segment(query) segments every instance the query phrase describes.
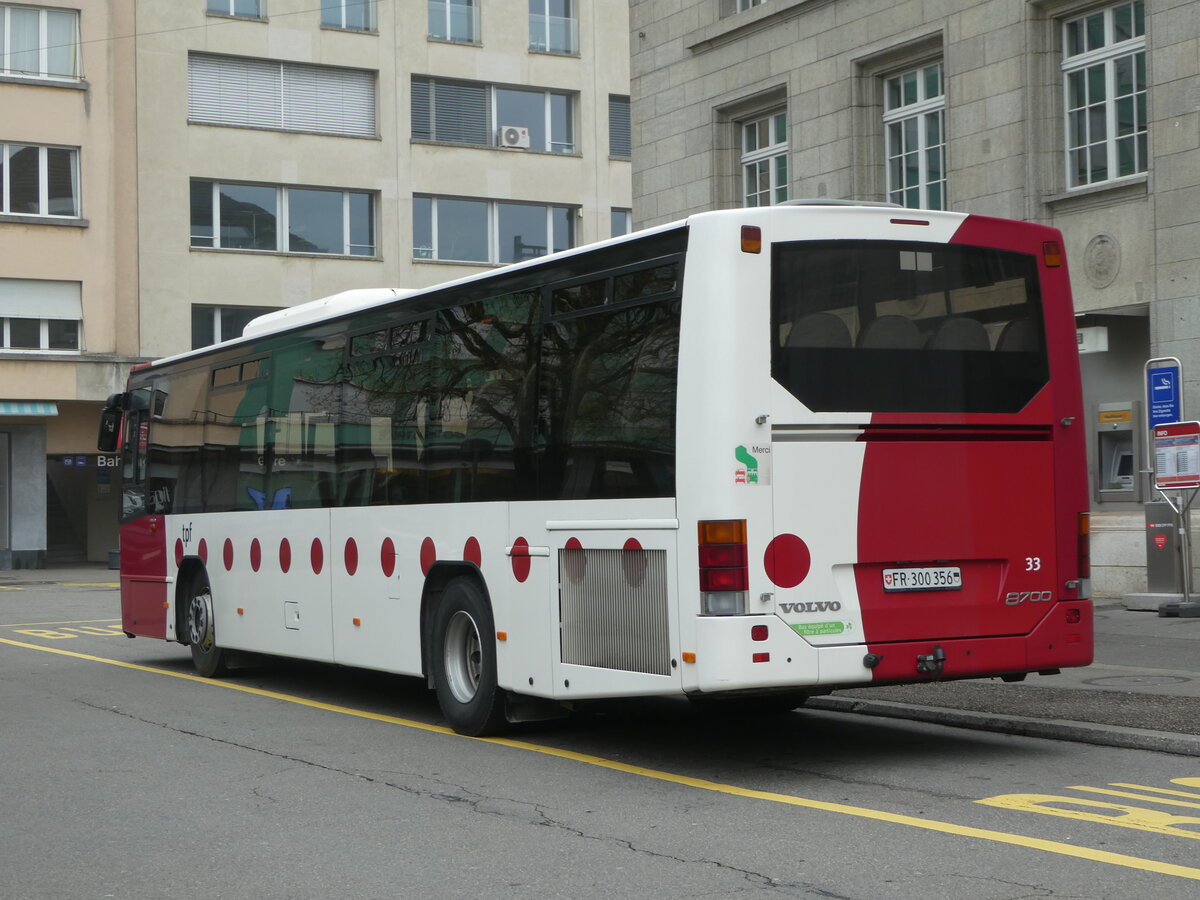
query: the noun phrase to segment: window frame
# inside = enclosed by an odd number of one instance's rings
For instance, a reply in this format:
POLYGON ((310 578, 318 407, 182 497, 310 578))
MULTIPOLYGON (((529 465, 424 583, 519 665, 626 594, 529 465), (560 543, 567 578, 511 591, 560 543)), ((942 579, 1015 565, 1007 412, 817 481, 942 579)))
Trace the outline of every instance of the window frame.
POLYGON ((0 315, 0 353, 35 354, 48 353, 69 355, 83 353, 82 326, 82 319, 46 318, 33 319, 29 317, 19 316, 0 315), (11 323, 15 318, 25 322, 36 321, 39 325, 39 347, 11 347, 11 323), (50 334, 51 323, 74 323, 74 347, 50 347, 50 334))
MULTIPOLYGON (((410 115, 411 140, 475 147, 511 150, 500 143, 499 134, 502 128, 508 126, 525 127, 520 123, 500 120, 499 103, 499 91, 511 91, 542 95, 543 105, 542 127, 546 137, 545 146, 525 148, 527 152, 545 153, 555 155, 578 155, 578 115, 579 93, 575 91, 542 88, 531 85, 512 85, 441 78, 413 74, 410 84, 415 86, 419 82, 425 86, 425 105, 428 110, 429 120, 426 124, 429 136, 418 136, 412 121, 418 112, 418 105, 413 102, 410 115), (484 92, 485 115, 488 121, 488 142, 448 139, 437 135, 438 112, 437 85, 477 88, 484 92), (557 142, 553 140, 555 129, 555 98, 564 98, 569 142, 557 142), (559 144, 565 149, 554 149, 559 144)), ((443 112, 450 111, 445 109, 449 101, 442 103, 443 112)))
POLYGON ((76 221, 82 218, 80 148, 59 145, 23 144, 12 142, 0 143, 0 215, 28 217, 49 220, 76 221), (10 160, 12 148, 38 148, 38 212, 11 211, 11 169, 10 160), (74 212, 67 215, 49 212, 50 202, 49 190, 50 178, 48 160, 49 150, 62 150, 70 153, 70 171, 74 212))
POLYGON ((197 51, 187 53, 187 120, 189 124, 255 129, 373 140, 379 137, 379 70, 298 62, 197 51), (230 89, 241 81, 238 92, 230 89), (223 80, 227 83, 224 93, 220 87, 223 80))
POLYGON ((190 337, 192 350, 211 345, 203 343, 197 343, 195 327, 195 322, 198 311, 204 311, 211 314, 211 329, 213 336, 212 345, 236 339, 240 334, 229 337, 223 336, 223 316, 226 311, 235 311, 243 314, 250 311, 255 312, 255 317, 280 310, 284 307, 253 307, 222 305, 213 305, 198 303, 191 306, 191 322, 192 328, 190 337))
POLYGON ((480 0, 465 0, 456 4, 453 0, 427 0, 428 13, 426 34, 428 39, 461 44, 480 44, 482 40, 480 0), (470 25, 471 37, 458 37, 454 36, 452 7, 456 5, 471 8, 470 25), (446 35, 435 35, 433 26, 435 6, 440 6, 442 10, 442 24, 446 35))
POLYGON ((609 94, 608 101, 609 143, 609 157, 616 159, 632 159, 632 149, 631 97, 626 95, 609 94), (621 137, 625 138, 622 143, 621 137))
POLYGON ((378 26, 376 0, 321 0, 321 27, 331 29, 359 33, 376 33, 378 26), (368 24, 363 27, 359 27, 346 24, 347 20, 347 5, 364 7, 368 24), (340 24, 326 21, 326 13, 328 9, 339 13, 340 24))
POLYGON ((318 186, 270 184, 195 178, 190 181, 191 187, 202 184, 211 184, 211 204, 209 208, 211 234, 207 236, 196 232, 195 208, 191 205, 189 219, 191 249, 299 256, 311 256, 359 259, 378 259, 378 192, 367 190, 318 186), (270 189, 274 191, 275 249, 221 246, 221 189, 222 185, 270 189), (342 252, 325 252, 314 250, 290 250, 291 224, 290 191, 319 191, 342 194, 342 252), (368 223, 373 245, 357 244, 352 240, 354 225, 351 220, 351 205, 353 196, 366 196, 369 200, 368 223), (369 254, 352 252, 355 246, 371 249, 369 254))
POLYGON ((578 8, 576 0, 557 0, 569 6, 568 16, 551 16, 550 7, 555 0, 529 0, 529 51, 557 55, 578 55, 580 51, 579 22, 578 8), (560 19, 567 23, 567 46, 563 48, 552 46, 552 19, 560 19), (539 13, 534 11, 535 6, 541 6, 539 13))
POLYGON ((790 173, 789 158, 790 150, 787 109, 777 107, 735 120, 739 169, 739 201, 741 206, 748 208, 777 204, 790 198, 790 173), (747 137, 751 128, 757 130, 763 123, 772 135, 772 142, 747 150, 747 137), (763 171, 762 166, 765 162, 768 179, 766 193, 771 199, 771 203, 748 202, 753 197, 760 197, 765 193, 761 189, 751 192, 751 178, 757 183, 763 171), (776 139, 782 116, 783 140, 776 139), (781 160, 783 166, 781 183, 779 164, 781 160))
POLYGON ((578 246, 578 234, 577 221, 579 205, 544 203, 533 201, 491 199, 425 194, 413 194, 413 236, 412 261, 419 262, 481 266, 500 266, 542 257, 558 251, 553 247, 555 236, 554 212, 565 212, 569 232, 567 236, 568 246, 562 249, 572 249, 578 246), (486 215, 486 229, 489 259, 484 260, 473 260, 453 258, 444 258, 439 255, 438 201, 466 201, 485 205, 486 215), (546 238, 548 242, 546 253, 517 260, 504 260, 501 253, 501 233, 500 210, 504 206, 520 206, 545 209, 546 238), (430 247, 416 247, 417 234, 415 205, 419 201, 430 201, 429 221, 430 247), (417 255, 419 251, 428 251, 428 255, 417 255))
POLYGON ((628 208, 614 207, 610 207, 610 233, 609 237, 617 237, 632 233, 633 229, 632 209, 628 208), (623 230, 619 232, 615 229, 619 218, 623 224, 623 230))
POLYGON ((881 77, 885 197, 890 201, 909 208, 944 210, 948 208, 947 197, 946 83, 944 59, 939 58, 905 68, 881 77), (917 160, 917 181, 916 185, 895 185, 894 162, 903 169, 905 156, 915 155, 917 160), (916 88, 916 98, 906 103, 903 97, 895 107, 891 105, 892 84, 897 84, 903 93, 903 79, 913 75, 916 88), (916 146, 895 148, 894 133, 898 128, 902 143, 908 138, 904 126, 914 121, 916 130, 916 146), (930 152, 937 152, 940 168, 940 178, 930 178, 930 152), (939 140, 935 143, 929 139, 929 117, 936 115, 939 140), (929 95, 928 72, 937 67, 937 94, 929 95), (915 189, 917 193, 916 203, 911 203, 908 194, 915 189), (936 203, 930 200, 936 189, 936 203))
POLYGON ((207 15, 220 16, 255 21, 263 21, 267 20, 266 0, 253 0, 257 9, 257 14, 240 13, 236 11, 238 0, 208 0, 206 7, 207 15), (223 5, 228 7, 228 12, 212 8, 216 5, 223 5))
POLYGON ((1101 186, 1117 185, 1145 178, 1149 169, 1149 94, 1146 72, 1148 46, 1144 0, 1127 0, 1093 8, 1082 13, 1065 17, 1060 21, 1063 157, 1064 182, 1068 191, 1073 192, 1101 186), (1104 37, 1099 45, 1071 52, 1073 26, 1085 27, 1099 15, 1104 37), (1130 60, 1133 83, 1131 93, 1117 95, 1117 63, 1130 60), (1132 102, 1134 119, 1131 132, 1120 134, 1118 107, 1126 97, 1132 102), (1116 11, 1129 8, 1132 36, 1116 40, 1116 11), (1120 171, 1120 143, 1128 140, 1133 148, 1133 170, 1122 175, 1120 171), (1093 87, 1091 72, 1102 69, 1103 99, 1097 103, 1091 95, 1093 87), (1091 140, 1094 123, 1091 112, 1102 109, 1104 136, 1102 140, 1091 140), (1072 79, 1077 75, 1082 77, 1083 106, 1072 106, 1072 79), (1103 148, 1105 177, 1093 177, 1100 169, 1093 157, 1097 148, 1103 148), (1075 160, 1085 154, 1084 178, 1080 180, 1080 166, 1075 160), (1076 142, 1072 135, 1083 131, 1082 142, 1076 142))
POLYGON ((76 9, 64 9, 2 3, 0 10, 0 76, 8 78, 48 80, 74 83, 82 80, 82 68, 80 26, 80 11, 76 9), (11 10, 24 10, 38 13, 38 72, 28 72, 9 68, 9 60, 12 55, 11 42, 13 31, 11 24, 11 10), (49 72, 50 59, 49 18, 51 13, 72 15, 73 19, 73 46, 72 61, 73 75, 49 72))

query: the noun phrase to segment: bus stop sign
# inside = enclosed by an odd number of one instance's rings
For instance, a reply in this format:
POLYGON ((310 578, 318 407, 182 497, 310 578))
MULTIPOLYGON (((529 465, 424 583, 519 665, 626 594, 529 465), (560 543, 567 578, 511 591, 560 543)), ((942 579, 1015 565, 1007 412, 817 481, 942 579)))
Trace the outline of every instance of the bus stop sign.
POLYGON ((1200 489, 1200 422, 1175 422, 1154 426, 1153 433, 1154 482, 1156 490, 1200 489))

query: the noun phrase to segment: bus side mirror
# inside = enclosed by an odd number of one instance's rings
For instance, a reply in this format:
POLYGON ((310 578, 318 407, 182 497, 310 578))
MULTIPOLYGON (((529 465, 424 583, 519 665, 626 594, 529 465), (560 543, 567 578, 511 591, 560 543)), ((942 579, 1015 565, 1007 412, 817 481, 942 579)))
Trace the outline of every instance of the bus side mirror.
POLYGON ((118 407, 106 406, 101 412, 97 445, 98 451, 110 453, 118 449, 122 418, 122 412, 118 407))

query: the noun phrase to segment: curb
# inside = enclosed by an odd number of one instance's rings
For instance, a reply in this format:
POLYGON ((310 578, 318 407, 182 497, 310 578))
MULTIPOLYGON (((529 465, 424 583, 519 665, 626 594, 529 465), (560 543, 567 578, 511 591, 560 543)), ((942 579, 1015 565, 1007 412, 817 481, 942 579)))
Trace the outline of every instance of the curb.
POLYGON ((810 697, 801 709, 807 709, 910 720, 976 730, 1055 740, 1064 740, 1118 748, 1148 750, 1200 758, 1200 737, 1117 726, 1106 726, 1074 721, 1040 719, 907 704, 889 701, 875 701, 830 697, 810 697))

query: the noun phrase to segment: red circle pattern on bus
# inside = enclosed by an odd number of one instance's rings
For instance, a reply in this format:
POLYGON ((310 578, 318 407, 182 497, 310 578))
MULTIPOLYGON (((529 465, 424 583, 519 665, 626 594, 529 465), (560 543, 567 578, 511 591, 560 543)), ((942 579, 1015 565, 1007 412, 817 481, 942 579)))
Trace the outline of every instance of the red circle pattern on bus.
POLYGON ((175 549, 174 553, 176 566, 178 567, 182 564, 184 553, 184 551, 182 539, 177 539, 175 543, 175 549))
POLYGON ((479 541, 472 535, 467 540, 464 546, 463 555, 463 560, 472 563, 477 567, 482 568, 482 554, 479 541))
POLYGON ((764 555, 764 565, 768 578, 777 586, 783 588, 792 588, 802 583, 809 573, 811 565, 811 554, 805 542, 799 537, 793 534, 786 533, 777 536, 769 542, 764 555))
POLYGON ((523 537, 517 537, 513 543, 510 558, 514 576, 518 582, 523 583, 528 579, 531 569, 531 560, 528 541, 523 537))
POLYGON ((223 545, 223 561, 226 571, 231 571, 234 563, 234 547, 232 541, 228 538, 226 538, 223 545))
POLYGON ((390 537, 384 539, 381 546, 380 555, 381 568, 385 577, 391 578, 395 571, 397 559, 397 553, 394 543, 390 537))
POLYGON ((323 568, 324 562, 324 553, 323 546, 319 538, 314 538, 310 547, 310 559, 312 570, 314 574, 320 574, 323 568))
POLYGON ((644 582, 648 564, 648 560, 639 541, 635 538, 629 538, 623 546, 622 561, 623 573, 627 583, 634 587, 640 587, 644 582))
POLYGON ((208 549, 206 540, 202 538, 199 542, 198 547, 198 554, 202 562, 207 565, 208 559, 208 549))
POLYGON ((251 542, 250 551, 250 562, 252 570, 256 573, 261 569, 262 555, 261 545, 258 539, 254 538, 251 542))
POLYGON ((420 563, 423 575, 427 575, 437 558, 436 547, 431 537, 426 537, 422 543, 420 551, 420 563))
POLYGON ((280 540, 279 551, 279 562, 281 570, 285 574, 290 570, 291 564, 291 550, 290 543, 286 537, 280 540))
POLYGON ((348 538, 345 543, 344 550, 344 563, 347 573, 351 576, 355 576, 358 566, 358 550, 356 542, 353 538, 348 538))

